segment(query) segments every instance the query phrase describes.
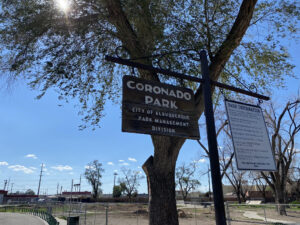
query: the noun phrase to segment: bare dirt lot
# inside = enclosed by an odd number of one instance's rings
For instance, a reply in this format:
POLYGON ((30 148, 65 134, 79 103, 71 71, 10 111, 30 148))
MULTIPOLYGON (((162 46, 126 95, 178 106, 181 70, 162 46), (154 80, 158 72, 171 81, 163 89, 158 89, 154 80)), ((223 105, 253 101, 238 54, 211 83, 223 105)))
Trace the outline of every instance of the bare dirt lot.
MULTIPOLYGON (((57 216, 62 217, 73 216, 80 215, 80 225, 105 225, 106 219, 108 220, 108 225, 148 225, 148 220, 147 205, 143 204, 128 204, 117 203, 108 205, 100 204, 81 204, 70 206, 66 205, 62 208, 53 208, 53 213, 57 216)), ((229 213, 231 220, 231 225, 240 225, 267 224, 263 220, 264 218, 268 219, 275 219, 288 222, 291 224, 300 224, 300 208, 287 208, 287 212, 288 216, 278 216, 274 208, 258 206, 234 206, 229 206, 229 213), (250 212, 250 214, 254 214, 263 219, 248 218, 245 214, 245 212, 250 212)), ((211 207, 204 208, 204 207, 189 205, 178 205, 179 221, 180 225, 215 225, 214 209, 211 207)))

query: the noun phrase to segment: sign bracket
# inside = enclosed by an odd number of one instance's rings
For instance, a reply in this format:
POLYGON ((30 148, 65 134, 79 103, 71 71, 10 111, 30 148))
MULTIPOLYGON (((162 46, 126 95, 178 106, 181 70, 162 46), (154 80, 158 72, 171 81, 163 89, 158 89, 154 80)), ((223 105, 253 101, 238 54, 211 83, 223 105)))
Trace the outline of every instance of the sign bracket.
MULTIPOLYGON (((164 75, 173 77, 183 79, 200 83, 204 83, 204 79, 202 78, 187 75, 169 70, 167 70, 143 64, 126 59, 110 56, 105 56, 105 60, 115 63, 128 66, 137 68, 150 71, 152 72, 159 73, 164 75)), ((221 88, 229 90, 246 95, 264 100, 269 100, 271 99, 267 96, 266 96, 249 91, 222 83, 216 81, 210 80, 211 85, 221 88)))

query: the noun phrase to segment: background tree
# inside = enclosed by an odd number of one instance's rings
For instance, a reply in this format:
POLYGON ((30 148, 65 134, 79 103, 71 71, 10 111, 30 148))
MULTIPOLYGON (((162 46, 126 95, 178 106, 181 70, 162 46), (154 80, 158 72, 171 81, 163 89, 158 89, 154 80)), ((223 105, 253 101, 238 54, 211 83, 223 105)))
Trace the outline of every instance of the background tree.
POLYGON ((262 194, 263 200, 265 204, 267 201, 267 197, 266 195, 268 187, 269 187, 265 180, 260 174, 261 173, 253 173, 253 180, 255 184, 256 189, 262 194))
POLYGON ((141 174, 141 172, 139 171, 134 171, 130 169, 124 168, 121 169, 121 170, 123 174, 123 178, 120 178, 119 180, 121 191, 125 193, 130 199, 133 197, 137 196, 138 191, 137 189, 140 184, 140 180, 144 178, 141 174))
MULTIPOLYGON (((41 90, 39 98, 52 88, 58 91, 60 99, 78 98, 82 108, 81 113, 84 123, 82 128, 89 124, 94 127, 99 124, 106 100, 118 100, 121 75, 125 74, 125 70, 116 65, 109 64, 103 60, 105 54, 114 54, 116 47, 122 45, 130 58, 138 58, 138 62, 150 65, 155 64, 155 58, 142 58, 147 56, 185 49, 194 49, 195 55, 190 51, 182 51, 182 55, 167 55, 160 60, 160 66, 167 67, 170 63, 171 69, 200 77, 198 52, 202 49, 207 49, 210 63, 209 69, 211 79, 229 83, 240 86, 239 80, 244 75, 246 79, 259 84, 259 89, 271 87, 275 84, 281 85, 283 76, 291 75, 293 66, 289 62, 288 54, 281 40, 286 35, 291 39, 296 32, 299 9, 295 3, 288 0, 276 1, 261 0, 256 6, 257 0, 193 1, 180 0, 170 1, 147 0, 143 1, 131 0, 75 0, 68 10, 62 11, 53 0, 3 0, 0 4, 0 40, 1 50, 0 67, 11 79, 24 76, 31 87, 41 90)), ((175 195, 175 172, 177 156, 186 139, 152 135, 154 154, 142 166, 146 174, 150 191, 149 218, 151 224, 178 225, 175 195)), ((137 76, 148 80, 161 81, 194 88, 197 116, 201 116, 204 107, 201 85, 162 77, 157 74, 139 69, 137 76)))
MULTIPOLYGON (((227 170, 231 164, 234 156, 234 151, 229 146, 231 146, 231 135, 230 133, 227 119, 223 104, 219 104, 218 101, 219 100, 221 96, 221 92, 220 91, 216 93, 216 97, 215 99, 216 103, 214 108, 214 112, 216 123, 216 135, 218 143, 223 143, 223 145, 218 146, 220 165, 221 175, 222 180, 227 170), (226 149, 222 146, 227 146, 226 149)), ((204 157, 209 158, 209 151, 208 146, 204 142, 206 139, 205 134, 203 139, 202 137, 202 140, 197 140, 201 148, 204 152, 205 153, 199 157, 204 157)), ((199 129, 202 129, 204 133, 205 131, 205 124, 201 124, 199 129)))
POLYGON ((246 201, 246 194, 249 189, 250 185, 248 183, 248 173, 245 171, 238 171, 236 167, 231 163, 228 169, 225 173, 225 175, 228 180, 232 186, 237 197, 239 204, 246 201))
POLYGON ((122 189, 120 185, 115 185, 113 188, 113 197, 116 198, 120 197, 122 194, 122 189))
POLYGON ((104 171, 103 167, 102 169, 102 164, 97 161, 99 160, 95 160, 91 162, 86 166, 86 167, 84 175, 87 180, 91 185, 93 190, 93 198, 96 200, 101 192, 101 190, 100 188, 102 184, 100 180, 104 171))
MULTIPOLYGON (((284 108, 279 111, 275 109, 273 104, 270 104, 269 109, 265 111, 266 122, 268 126, 271 137, 271 147, 273 152, 275 156, 276 163, 276 167, 277 171, 273 172, 261 172, 262 176, 266 181, 275 195, 275 200, 277 204, 286 204, 286 187, 289 175, 289 171, 296 157, 298 152, 295 147, 295 139, 298 134, 300 130, 300 120, 299 118, 300 114, 299 109, 300 101, 300 97, 294 101, 286 103, 284 108)), ((285 205, 278 205, 277 210, 280 215, 286 215, 285 205)))
POLYGON ((292 169, 292 173, 288 180, 288 182, 291 186, 291 192, 292 200, 294 200, 300 202, 300 167, 295 167, 292 169))
POLYGON ((184 201, 186 200, 188 195, 191 191, 196 189, 200 184, 199 180, 195 178, 196 169, 196 162, 193 162, 188 165, 185 165, 184 163, 176 169, 176 183, 179 187, 184 201))
POLYGON ((25 193, 25 195, 35 195, 35 192, 31 189, 27 189, 25 193))

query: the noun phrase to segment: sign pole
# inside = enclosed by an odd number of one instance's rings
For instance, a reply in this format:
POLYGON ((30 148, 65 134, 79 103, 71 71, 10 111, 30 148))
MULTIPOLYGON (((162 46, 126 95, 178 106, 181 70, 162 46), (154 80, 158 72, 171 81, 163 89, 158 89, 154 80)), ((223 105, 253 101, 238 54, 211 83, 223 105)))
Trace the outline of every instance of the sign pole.
POLYGON ((215 211, 216 225, 226 225, 226 220, 224 202, 220 170, 217 141, 213 109, 211 88, 210 81, 208 65, 206 51, 202 50, 200 53, 201 66, 202 72, 202 77, 204 81, 203 86, 204 86, 203 90, 205 106, 205 112, 207 133, 207 137, 209 149, 209 153, 211 169, 211 173, 213 188, 213 194, 215 211))

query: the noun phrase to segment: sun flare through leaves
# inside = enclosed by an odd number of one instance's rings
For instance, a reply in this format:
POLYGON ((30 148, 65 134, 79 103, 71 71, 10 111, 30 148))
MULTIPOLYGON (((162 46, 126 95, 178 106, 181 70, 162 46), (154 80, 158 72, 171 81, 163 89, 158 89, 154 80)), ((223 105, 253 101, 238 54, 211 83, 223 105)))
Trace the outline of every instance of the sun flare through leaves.
POLYGON ((55 0, 55 2, 58 8, 64 12, 65 13, 67 13, 70 9, 71 4, 69 0, 55 0))

